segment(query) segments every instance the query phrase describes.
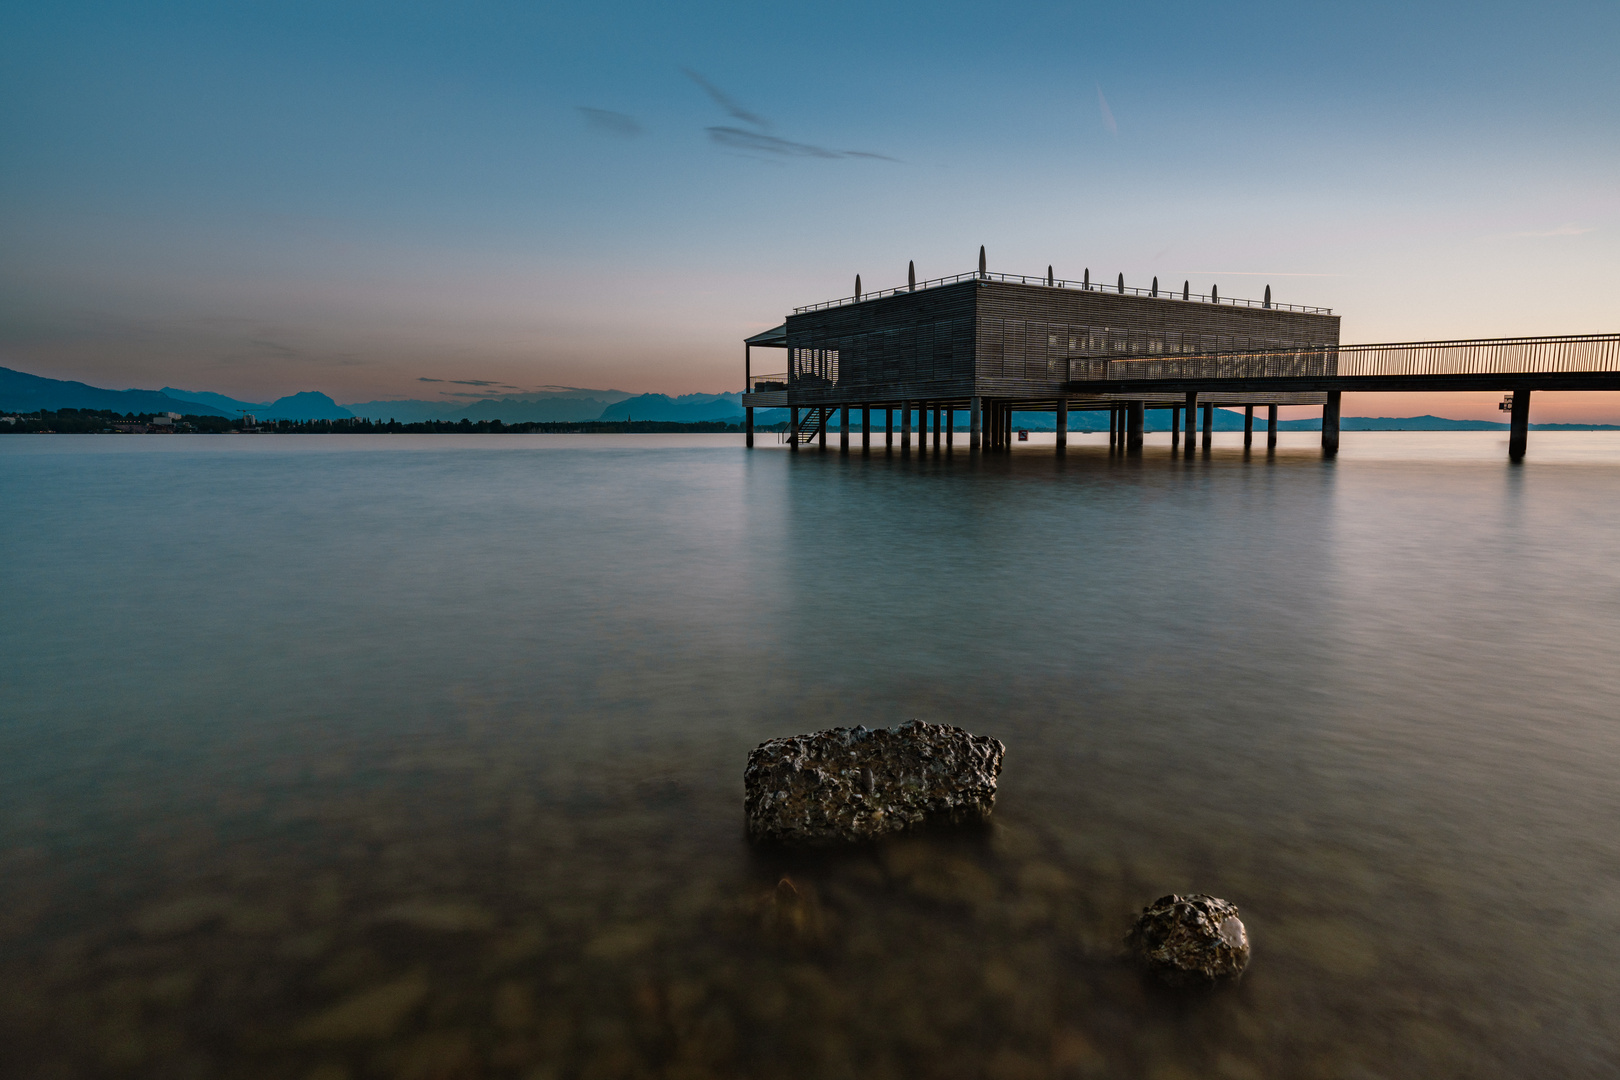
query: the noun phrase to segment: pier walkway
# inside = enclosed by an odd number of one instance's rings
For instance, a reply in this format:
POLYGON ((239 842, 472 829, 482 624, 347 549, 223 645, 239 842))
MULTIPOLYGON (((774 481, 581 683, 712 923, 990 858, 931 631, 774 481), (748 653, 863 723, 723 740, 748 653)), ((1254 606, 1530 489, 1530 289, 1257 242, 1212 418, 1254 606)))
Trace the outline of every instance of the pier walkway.
MULTIPOLYGON (((1620 390, 1620 333, 1342 345, 1275 351, 1251 351, 1151 358, 1072 360, 1067 393, 1080 396, 1184 393, 1186 416, 1194 417, 1199 396, 1292 392, 1323 393, 1323 449, 1331 455, 1338 446, 1340 395, 1345 391, 1380 392, 1501 391, 1511 394, 1510 457, 1517 461, 1526 451, 1530 394, 1535 390, 1620 390)), ((1276 407, 1270 407, 1270 427, 1274 434, 1276 407)))
POLYGON ((930 417, 935 450, 953 445, 956 412, 969 412, 969 450, 1004 451, 1016 440, 1016 412, 1055 412, 1058 452, 1065 449, 1070 410, 1110 411, 1111 446, 1126 454, 1141 450, 1145 409, 1170 408, 1173 446, 1210 446, 1215 407, 1243 407, 1246 447, 1252 443, 1255 407, 1267 408, 1268 446, 1275 446, 1278 408, 1285 405, 1321 405, 1323 452, 1331 457, 1338 449, 1343 392, 1501 391, 1510 396, 1501 407, 1510 413, 1509 457, 1517 462, 1525 455, 1530 398, 1533 391, 1620 390, 1620 333, 1345 345, 1339 342, 1340 317, 1328 308, 1278 302, 1267 285, 1261 300, 1243 299, 1159 285, 1127 286, 1123 273, 1107 284, 1085 271, 1080 279, 990 273, 981 247, 978 271, 918 282, 912 267, 905 286, 863 293, 857 276, 852 296, 796 308, 781 325, 744 339, 744 406, 750 447, 755 408, 787 408, 791 449, 826 441, 841 417, 840 449, 848 450, 857 416, 863 450, 872 444, 872 411, 881 412, 885 445, 899 447, 910 449, 915 418, 918 450, 925 446, 930 417), (787 371, 755 374, 752 355, 756 349, 783 350, 787 371))

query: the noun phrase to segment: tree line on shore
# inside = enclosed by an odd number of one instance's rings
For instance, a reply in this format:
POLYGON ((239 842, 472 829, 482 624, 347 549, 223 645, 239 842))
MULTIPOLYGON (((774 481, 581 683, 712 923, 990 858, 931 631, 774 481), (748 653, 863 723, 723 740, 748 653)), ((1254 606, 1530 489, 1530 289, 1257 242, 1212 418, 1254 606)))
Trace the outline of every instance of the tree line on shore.
MULTIPOLYGON (((506 424, 499 420, 406 422, 364 418, 308 421, 264 420, 251 423, 226 417, 185 414, 164 429, 178 433, 349 434, 418 433, 570 433, 595 434, 646 433, 741 433, 740 424, 720 421, 691 422, 639 421, 529 422, 506 424)), ((114 425, 153 425, 162 414, 118 413, 112 410, 68 409, 14 415, 10 423, 0 423, 0 433, 97 433, 118 431, 114 425)), ((757 427, 763 432, 785 428, 780 424, 757 427)))

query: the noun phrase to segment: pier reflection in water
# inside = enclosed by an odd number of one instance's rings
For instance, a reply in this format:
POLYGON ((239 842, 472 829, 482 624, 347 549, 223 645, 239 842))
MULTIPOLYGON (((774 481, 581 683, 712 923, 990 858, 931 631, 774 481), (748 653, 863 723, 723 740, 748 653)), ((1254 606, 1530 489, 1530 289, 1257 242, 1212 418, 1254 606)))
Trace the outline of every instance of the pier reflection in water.
POLYGON ((0 1029, 21 1075, 468 1076, 1600 1076, 1616 1069, 1616 866, 1617 581, 1607 553, 1620 443, 1578 443, 1512 471, 1495 438, 1359 436, 1325 465, 1306 436, 1271 460, 1219 447, 1209 458, 1110 458, 1097 446, 984 460, 789 454, 705 439, 47 440, 1 447, 0 492, 31 515, 0 569, 10 614, 0 632, 6 722, 0 729, 0 1029), (1009 745, 994 824, 846 851, 751 850, 741 832, 741 762, 765 737, 837 724, 892 723, 914 716, 960 724, 1009 745), (1256 946, 1250 973, 1225 993, 1160 992, 1120 958, 1121 936, 1139 906, 1167 891, 1206 890, 1239 903, 1256 946))

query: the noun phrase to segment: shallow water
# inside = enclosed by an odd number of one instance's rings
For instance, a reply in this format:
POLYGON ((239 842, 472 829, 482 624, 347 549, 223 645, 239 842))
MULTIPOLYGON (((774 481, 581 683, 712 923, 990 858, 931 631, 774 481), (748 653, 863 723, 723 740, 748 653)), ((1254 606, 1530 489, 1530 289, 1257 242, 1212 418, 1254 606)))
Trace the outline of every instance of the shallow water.
POLYGON ((1510 468, 1496 433, 1347 433, 1338 462, 1322 463, 1308 434, 1247 458, 1226 435, 1209 457, 1173 458, 1153 436, 1142 460, 1113 459, 1093 436, 1060 461, 1037 446, 983 460, 742 451, 730 437, 466 436, 0 438, 0 493, 8 510, 0 588, 0 1038, 9 1076, 521 1077, 1600 1077, 1620 1072, 1620 742, 1614 717, 1620 689, 1620 437, 1534 432, 1527 464, 1510 468), (741 831, 741 764, 762 739, 837 724, 888 725, 912 717, 958 724, 1008 744, 994 824, 851 851, 751 851, 741 831), (1165 993, 1121 958, 1121 938, 1139 907, 1168 891, 1210 891, 1240 905, 1256 951, 1242 982, 1213 994, 1165 993), (785 873, 804 899, 786 914, 769 898, 785 873))

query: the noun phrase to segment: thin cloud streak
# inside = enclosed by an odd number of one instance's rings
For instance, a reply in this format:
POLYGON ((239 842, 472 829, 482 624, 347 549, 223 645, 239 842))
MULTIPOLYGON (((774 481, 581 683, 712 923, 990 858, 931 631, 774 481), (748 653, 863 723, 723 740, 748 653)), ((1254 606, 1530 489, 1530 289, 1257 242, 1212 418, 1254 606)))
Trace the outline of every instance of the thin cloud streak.
POLYGON ((714 142, 731 148, 764 152, 786 157, 812 157, 826 159, 848 158, 852 157, 886 161, 898 163, 898 159, 877 153, 860 151, 839 151, 728 126, 706 128, 714 142))
POLYGON ((632 138, 642 134, 643 129, 635 118, 626 114, 613 111, 584 106, 576 106, 577 110, 585 120, 588 127, 598 131, 624 138, 632 138))
POLYGON ((747 109, 734 99, 712 84, 700 74, 688 68, 682 67, 682 72, 700 87, 725 111, 733 118, 760 129, 768 129, 772 125, 768 119, 747 109))
POLYGON ((1097 88, 1097 94, 1100 113, 1103 125, 1110 134, 1117 136, 1118 132, 1117 124, 1099 84, 1097 88))

